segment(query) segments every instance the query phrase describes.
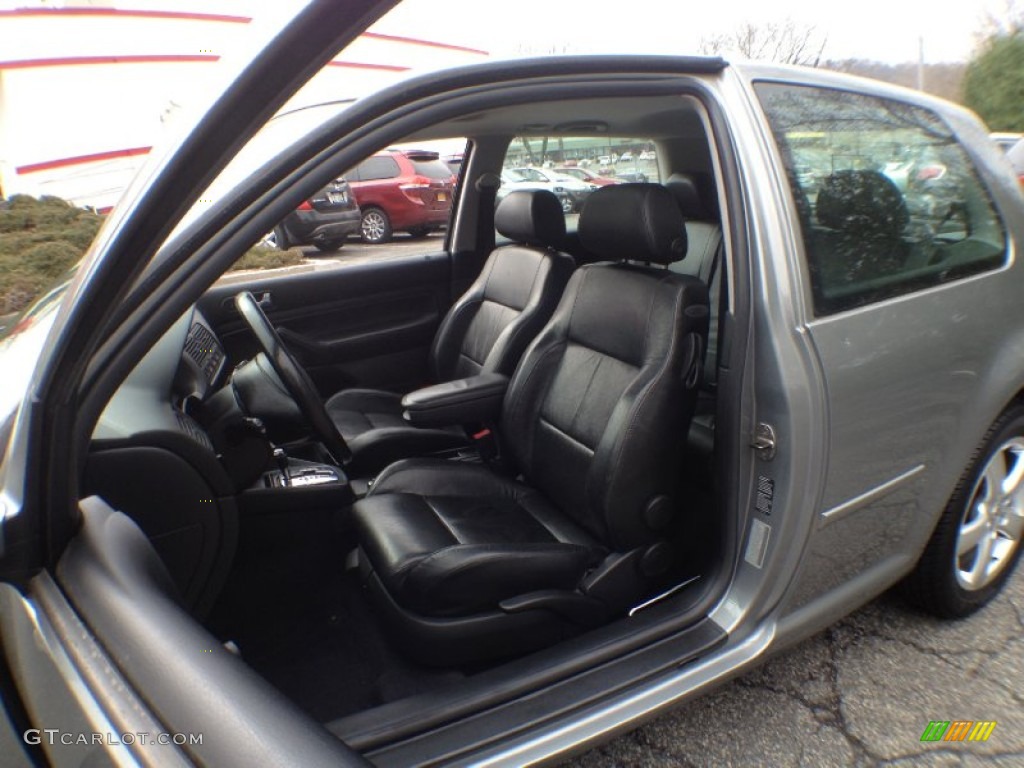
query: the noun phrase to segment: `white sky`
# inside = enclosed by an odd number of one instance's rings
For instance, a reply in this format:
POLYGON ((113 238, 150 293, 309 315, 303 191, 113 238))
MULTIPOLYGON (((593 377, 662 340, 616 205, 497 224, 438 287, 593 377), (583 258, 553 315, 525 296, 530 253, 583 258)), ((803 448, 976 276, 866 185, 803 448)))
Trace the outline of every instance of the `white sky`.
MULTIPOLYGON (((405 0, 378 25, 380 31, 459 44, 486 50, 496 56, 513 56, 528 53, 697 53, 701 39, 729 31, 747 21, 782 21, 789 17, 800 27, 812 26, 827 37, 823 58, 864 58, 893 63, 917 60, 919 39, 923 39, 926 62, 967 60, 989 18, 1006 21, 1014 12, 1024 13, 1024 0, 699 0, 493 0, 405 0)), ((308 0, 0 0, 0 8, 85 5, 201 11, 265 17, 285 14, 308 0)))
POLYGON ((969 57, 988 16, 1007 19, 1014 0, 754 0, 625 0, 621 3, 598 0, 508 0, 499 4, 493 0, 406 0, 381 23, 380 30, 477 47, 499 56, 528 52, 607 53, 697 53, 701 38, 734 29, 745 21, 793 19, 798 26, 812 26, 828 36, 823 58, 867 58, 893 63, 918 60, 918 39, 923 37, 926 62, 965 60, 969 57))

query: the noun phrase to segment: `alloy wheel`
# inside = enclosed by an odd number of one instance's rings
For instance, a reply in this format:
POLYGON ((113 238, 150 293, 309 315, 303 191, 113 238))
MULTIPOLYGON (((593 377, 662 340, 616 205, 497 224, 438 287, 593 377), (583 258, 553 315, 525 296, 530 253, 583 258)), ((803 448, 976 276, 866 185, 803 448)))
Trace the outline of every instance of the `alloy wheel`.
POLYGON ((377 243, 385 241, 388 237, 390 233, 390 226, 384 214, 377 210, 369 210, 363 214, 361 226, 361 231, 364 241, 371 243, 377 243))
POLYGON ((1012 560, 1024 530, 1024 437, 1013 437, 1001 445, 992 455, 976 483, 959 528, 954 556, 957 581, 962 588, 969 591, 980 590, 992 583, 1012 560))

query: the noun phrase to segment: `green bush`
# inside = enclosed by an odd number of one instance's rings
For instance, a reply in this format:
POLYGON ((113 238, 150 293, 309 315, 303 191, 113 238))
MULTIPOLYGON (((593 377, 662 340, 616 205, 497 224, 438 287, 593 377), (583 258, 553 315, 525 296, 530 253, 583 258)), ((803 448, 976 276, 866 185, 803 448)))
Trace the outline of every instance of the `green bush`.
POLYGON ((964 101, 967 106, 976 111, 993 131, 1024 131, 1024 26, 1008 34, 991 37, 984 45, 983 49, 967 66, 964 83, 964 101))
MULTIPOLYGON (((14 195, 5 201, 0 197, 0 315, 19 312, 27 306, 58 277, 75 264, 86 252, 103 221, 103 216, 75 206, 60 198, 45 195, 38 199, 24 195, 14 195)), ((300 250, 281 251, 257 246, 248 251, 231 269, 269 269, 293 265, 304 261, 300 250)))
POLYGON ((19 312, 27 306, 52 283, 52 279, 40 273, 35 273, 21 269, 7 270, 0 264, 0 316, 11 314, 19 312))
POLYGON ((44 289, 79 260, 94 237, 103 219, 99 215, 74 206, 60 198, 45 196, 39 199, 24 195, 15 195, 5 201, 0 201, 0 314, 18 312, 26 306, 44 289))
POLYGON ((282 251, 262 246, 255 246, 248 251, 231 267, 231 271, 261 269, 273 269, 302 263, 304 256, 301 250, 293 249, 282 251))

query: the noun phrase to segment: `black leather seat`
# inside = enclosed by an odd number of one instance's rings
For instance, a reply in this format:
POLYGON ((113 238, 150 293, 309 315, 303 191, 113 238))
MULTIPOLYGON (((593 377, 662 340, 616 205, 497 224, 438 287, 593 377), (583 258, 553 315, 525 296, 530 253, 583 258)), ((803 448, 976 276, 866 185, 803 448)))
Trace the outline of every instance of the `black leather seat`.
MULTIPOLYGON (((433 459, 407 459, 387 467, 352 510, 368 582, 396 637, 422 662, 436 664, 458 663, 524 651, 610 619, 645 597, 668 577, 674 562, 668 533, 682 504, 677 492, 678 460, 694 402, 707 323, 707 291, 701 280, 660 268, 621 263, 583 266, 575 272, 555 313, 516 368, 503 402, 499 429, 504 461, 512 466, 513 479, 485 466, 433 459)), ((623 184, 595 190, 580 217, 579 232, 587 249, 605 258, 667 264, 683 258, 686 247, 682 216, 671 195, 658 184, 623 184)))
MULTIPOLYGON (((494 249, 477 280, 447 313, 436 334, 429 356, 433 382, 443 382, 487 372, 511 374, 525 349, 550 317, 576 264, 571 257, 557 250, 565 235, 565 216, 555 195, 547 190, 520 190, 506 196, 495 211, 496 230, 516 243, 494 249)), ((348 389, 331 396, 324 405, 352 451, 351 473, 374 471, 399 458, 443 451, 467 444, 467 437, 459 425, 448 429, 415 428, 402 418, 401 394, 371 389, 348 389)))
MULTIPOLYGON (((691 453, 709 466, 713 460, 715 429, 717 370, 718 325, 722 288, 722 264, 724 253, 724 243, 716 197, 709 179, 701 185, 692 174, 673 173, 663 184, 674 196, 686 221, 688 252, 686 260, 672 265, 674 271, 699 277, 708 286, 710 316, 701 390, 688 436, 688 444, 691 453)), ((704 472, 705 477, 711 478, 711 473, 704 472)))

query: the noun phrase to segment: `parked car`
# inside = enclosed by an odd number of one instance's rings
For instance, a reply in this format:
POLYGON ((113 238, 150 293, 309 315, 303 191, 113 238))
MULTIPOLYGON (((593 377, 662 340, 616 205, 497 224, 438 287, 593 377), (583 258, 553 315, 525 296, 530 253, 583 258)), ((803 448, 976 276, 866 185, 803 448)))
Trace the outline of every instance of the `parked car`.
POLYGON ((503 170, 501 174, 502 186, 498 193, 497 201, 499 202, 512 191, 524 189, 544 189, 552 191, 558 199, 565 213, 578 212, 592 191, 597 188, 596 184, 581 181, 571 176, 544 169, 518 167, 503 170))
POLYGON ((1008 158, 1018 176, 1019 180, 1024 184, 1024 139, 1017 142, 1007 153, 1008 158))
POLYGON ((566 176, 572 177, 589 184, 597 186, 605 186, 620 182, 616 179, 602 176, 587 169, 582 167, 560 167, 555 169, 556 173, 566 176))
POLYGON ((1024 137, 1021 133, 1011 132, 996 132, 990 134, 990 138, 1004 151, 1008 151, 1024 137))
POLYGON ((443 162, 447 165, 453 176, 457 178, 460 172, 464 158, 464 153, 456 153, 448 155, 443 158, 443 162))
POLYGON ((632 169, 633 170, 621 171, 616 172, 615 177, 619 182, 632 183, 646 183, 648 180, 648 176, 640 170, 632 169))
MULTIPOLYGON (((4 763, 195 765, 527 765, 558 760, 716 688, 894 586, 921 611, 962 619, 996 598, 1019 561, 1024 520, 1024 357, 1024 199, 998 151, 969 112, 922 94, 830 72, 690 57, 563 57, 496 62, 414 77, 350 103, 311 106, 275 117, 284 145, 259 141, 258 128, 383 10, 375 1, 313 2, 302 8, 177 145, 153 156, 80 265, 0 340, 0 638, 4 763), (313 272, 217 280, 264 231, 376 148, 457 136, 473 143, 444 251, 356 261, 313 272), (526 124, 578 128, 581 114, 616 135, 656 144, 665 184, 617 184, 591 192, 574 239, 564 238, 565 215, 546 189, 518 190, 494 210, 487 204, 512 136, 526 124), (968 203, 940 233, 917 228, 900 189, 882 173, 895 137, 934 156, 968 203), (793 165, 796 145, 832 158, 865 147, 864 167, 832 169, 810 200, 793 165), (512 242, 494 249, 494 226, 512 242)), ((913 731, 906 754, 949 754, 949 743, 921 742, 913 731)), ((932 717, 990 717, 948 704, 932 717)), ((984 615, 957 634, 985 637, 984 615)))
POLYGON ((446 226, 450 215, 456 177, 450 167, 440 160, 438 152, 390 149, 366 159, 346 174, 362 213, 361 230, 363 242, 375 244, 389 242, 396 231, 404 231, 413 237, 421 237, 446 226))
POLYGON ((300 205, 263 238, 262 243, 269 247, 285 250, 296 246, 313 245, 322 252, 333 252, 342 247, 347 237, 360 232, 361 220, 360 210, 346 180, 339 177, 300 205))

